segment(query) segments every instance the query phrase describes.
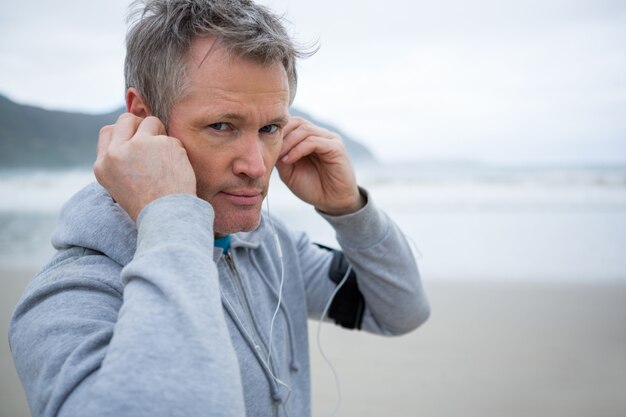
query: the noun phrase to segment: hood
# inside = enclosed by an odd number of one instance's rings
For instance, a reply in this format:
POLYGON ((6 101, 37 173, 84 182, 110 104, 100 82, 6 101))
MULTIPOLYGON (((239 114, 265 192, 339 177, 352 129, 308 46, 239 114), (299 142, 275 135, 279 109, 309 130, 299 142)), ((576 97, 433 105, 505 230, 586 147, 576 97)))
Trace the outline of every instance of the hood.
MULTIPOLYGON (((102 253, 122 266, 128 264, 133 258, 137 242, 137 228, 135 223, 121 206, 115 202, 107 190, 95 181, 76 193, 62 208, 57 226, 53 234, 51 241, 55 249, 60 250, 75 247, 82 247, 102 253)), ((264 233, 271 233, 271 227, 268 223, 264 212, 259 226, 256 230, 249 232, 241 232, 232 234, 231 247, 245 247, 253 249, 260 245, 264 233)), ((216 248, 216 260, 221 254, 221 249, 216 248)))
POLYGON ((137 233, 136 225, 127 213, 115 202, 107 191, 99 183, 92 183, 73 196, 62 208, 57 226, 52 237, 52 245, 58 250, 78 246, 101 252, 121 265, 124 266, 132 260, 136 247, 137 233))

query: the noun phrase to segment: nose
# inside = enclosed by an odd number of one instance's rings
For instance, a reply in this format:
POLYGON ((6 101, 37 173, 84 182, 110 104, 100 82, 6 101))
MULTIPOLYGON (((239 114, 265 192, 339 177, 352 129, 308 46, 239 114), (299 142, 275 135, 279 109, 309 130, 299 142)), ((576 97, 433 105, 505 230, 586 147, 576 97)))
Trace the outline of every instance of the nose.
POLYGON ((260 178, 264 176, 267 170, 264 159, 264 145, 260 138, 256 135, 246 135, 241 142, 239 149, 238 156, 235 160, 233 166, 233 170, 236 175, 244 175, 253 178, 260 178))

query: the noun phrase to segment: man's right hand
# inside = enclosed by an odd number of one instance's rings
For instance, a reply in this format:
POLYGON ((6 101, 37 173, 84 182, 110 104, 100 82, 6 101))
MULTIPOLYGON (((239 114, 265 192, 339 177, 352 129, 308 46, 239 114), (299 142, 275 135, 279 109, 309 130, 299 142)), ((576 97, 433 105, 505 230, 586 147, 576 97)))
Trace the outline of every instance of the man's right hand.
POLYGON ((94 167, 95 176, 99 183, 108 190, 111 195, 130 216, 135 222, 141 210, 147 205, 158 198, 172 194, 189 194, 196 195, 196 177, 184 147, 178 139, 167 136, 165 127, 157 117, 142 118, 126 112, 120 116, 115 124, 106 126, 100 130, 97 157, 94 167))

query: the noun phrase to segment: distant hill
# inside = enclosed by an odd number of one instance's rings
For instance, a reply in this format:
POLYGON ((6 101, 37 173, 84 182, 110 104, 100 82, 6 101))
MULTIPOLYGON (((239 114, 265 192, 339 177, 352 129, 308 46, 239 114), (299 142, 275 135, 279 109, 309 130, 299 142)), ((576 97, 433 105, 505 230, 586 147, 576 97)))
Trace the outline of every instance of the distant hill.
MULTIPOLYGON (((98 133, 102 126, 113 123, 124 110, 124 107, 110 113, 97 115, 49 110, 27 105, 20 105, 1 95, 0 96, 0 168, 49 168, 86 167, 91 165, 95 159, 98 133)), ((355 162, 375 162, 373 155, 365 146, 348 137, 337 128, 315 119, 296 109, 291 109, 292 114, 307 117, 315 123, 328 129, 338 132, 343 138, 349 153, 355 162)))
POLYGON ((86 114, 47 110, 32 106, 16 104, 0 94, 0 167, 5 168, 28 167, 63 167, 86 166, 94 162, 99 128, 107 124, 111 124, 116 118, 119 112, 100 115, 90 115, 86 114))

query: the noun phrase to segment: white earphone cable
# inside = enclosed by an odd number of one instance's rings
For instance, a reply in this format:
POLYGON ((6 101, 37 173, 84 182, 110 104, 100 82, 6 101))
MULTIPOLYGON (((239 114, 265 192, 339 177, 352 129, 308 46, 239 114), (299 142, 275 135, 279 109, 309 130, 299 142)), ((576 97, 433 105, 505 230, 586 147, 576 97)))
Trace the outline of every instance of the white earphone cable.
POLYGON ((270 363, 272 349, 273 335, 274 326, 275 320, 279 311, 282 300, 282 296, 284 283, 284 271, 283 256, 279 240, 276 231, 275 227, 271 219, 271 216, 269 204, 269 193, 266 197, 266 205, 268 217, 269 222, 273 233, 274 241, 278 255, 280 260, 281 270, 281 275, 278 294, 278 299, 276 307, 271 320, 269 335, 268 350, 267 363, 270 363))
POLYGON ((329 416, 334 417, 339 409, 342 401, 339 376, 336 370, 322 348, 320 338, 322 323, 327 315, 334 298, 343 285, 344 285, 348 278, 352 269, 350 264, 345 274, 331 295, 324 309, 317 328, 317 345, 320 353, 324 360, 331 370, 335 380, 337 395, 337 399, 335 407, 329 416))
MULTIPOLYGON (((333 300, 336 295, 347 280, 353 267, 350 264, 345 274, 334 290, 326 304, 323 311, 318 324, 317 335, 317 343, 318 349, 324 360, 331 370, 333 374, 335 382, 337 395, 337 400, 334 408, 330 416, 334 417, 339 409, 342 401, 339 376, 336 370, 322 348, 320 339, 322 323, 327 315, 333 300)), ((281 271, 281 275, 279 287, 277 304, 271 320, 269 336, 267 360, 268 367, 271 367, 270 362, 272 349, 274 325, 282 300, 283 289, 285 278, 285 267, 283 261, 283 255, 282 251, 276 230, 271 218, 271 214, 269 204, 269 194, 266 198, 266 205, 269 223, 272 230, 275 245, 280 261, 281 271)), ((284 382, 272 375, 277 382, 286 387, 291 391, 284 382)))

